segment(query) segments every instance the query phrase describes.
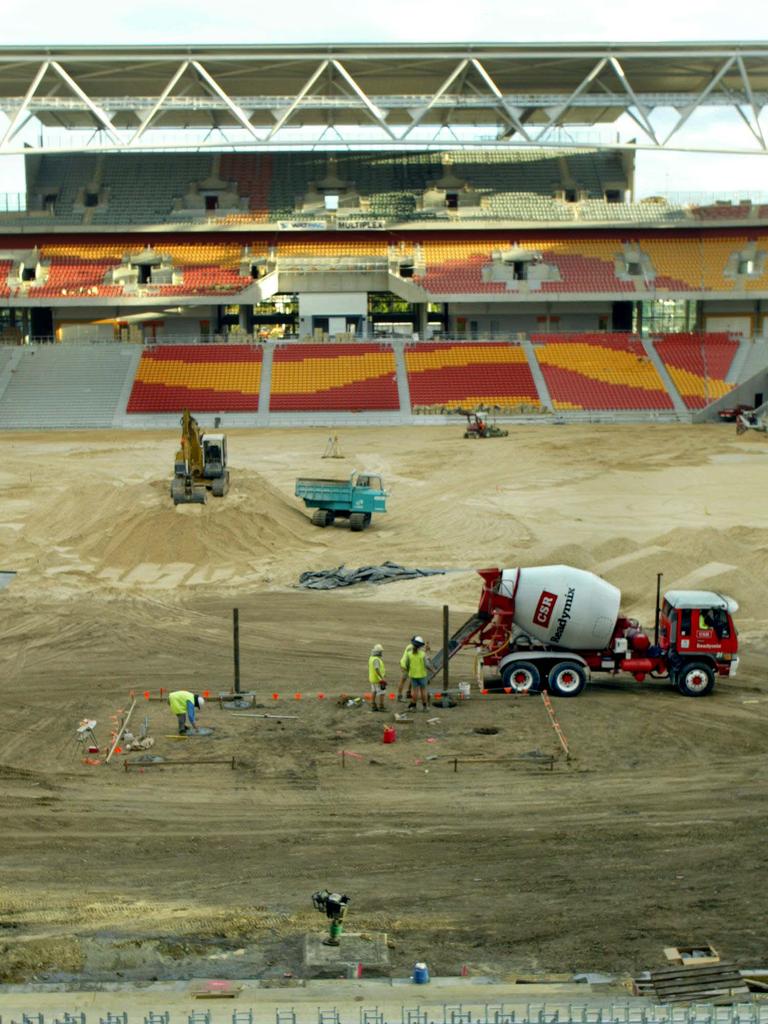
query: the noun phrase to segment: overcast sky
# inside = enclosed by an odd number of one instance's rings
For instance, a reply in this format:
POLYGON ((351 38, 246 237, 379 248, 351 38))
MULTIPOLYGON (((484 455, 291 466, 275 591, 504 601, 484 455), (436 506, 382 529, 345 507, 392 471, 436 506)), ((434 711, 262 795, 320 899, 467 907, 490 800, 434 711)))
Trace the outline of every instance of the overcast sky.
MULTIPOLYGON (((14 5, 12 17, 5 13, 1 45, 244 43, 420 42, 687 41, 750 41, 768 35, 764 28, 765 4, 752 0, 731 4, 718 0, 644 0, 638 3, 609 3, 603 0, 476 0, 464 4, 437 0, 381 0, 353 3, 346 0, 283 0, 276 4, 217 4, 207 0, 136 0, 123 4, 94 4, 92 0, 38 0, 32 5, 14 5)), ((768 190, 768 156, 737 158, 681 155, 649 156, 638 156, 639 192, 666 190, 768 190)), ((697 127, 702 141, 716 135, 719 144, 732 145, 745 129, 737 128, 734 115, 733 127, 725 117, 697 127)), ((0 189, 9 188, 9 176, 14 176, 10 157, 0 158, 0 189)), ((0 9, 10 7, 10 0, 3 0, 0 9)))

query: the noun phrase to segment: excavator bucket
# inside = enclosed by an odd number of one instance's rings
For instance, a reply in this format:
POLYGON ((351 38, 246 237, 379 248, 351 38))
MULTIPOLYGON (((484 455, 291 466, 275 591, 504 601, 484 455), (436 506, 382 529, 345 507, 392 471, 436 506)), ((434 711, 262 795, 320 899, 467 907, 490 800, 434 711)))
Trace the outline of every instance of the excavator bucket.
POLYGON ((175 505, 193 503, 206 504, 207 493, 205 486, 196 486, 189 481, 185 481, 183 478, 175 477, 171 483, 171 496, 175 505))

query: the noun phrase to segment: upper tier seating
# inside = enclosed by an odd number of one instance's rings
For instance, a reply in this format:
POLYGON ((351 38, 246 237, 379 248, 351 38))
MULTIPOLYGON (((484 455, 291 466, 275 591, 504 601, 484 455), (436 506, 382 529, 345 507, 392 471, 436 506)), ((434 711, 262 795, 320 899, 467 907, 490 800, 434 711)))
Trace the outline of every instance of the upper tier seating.
POLYGON ((360 343, 295 344, 279 346, 274 353, 272 369, 270 411, 317 411, 398 410, 399 404, 394 353, 389 346, 360 343))
POLYGON ((726 394, 734 387, 725 380, 740 344, 726 333, 714 332, 703 334, 687 334, 683 333, 662 335, 655 341, 655 347, 686 406, 692 409, 702 408, 726 394))
POLYGON ((242 218, 257 222, 265 222, 269 220, 269 207, 268 202, 272 181, 274 159, 271 153, 258 154, 226 153, 221 156, 219 172, 222 180, 234 182, 239 195, 248 200, 248 218, 242 218))
POLYGON ((207 345, 171 345, 145 351, 142 355, 127 407, 127 413, 162 413, 179 412, 185 408, 195 412, 254 412, 258 410, 262 355, 261 349, 253 346, 233 344, 211 344, 207 345))
POLYGON ((473 409, 479 406, 509 408, 524 405, 538 407, 540 403, 536 387, 523 350, 519 346, 503 343, 445 343, 418 343, 406 346, 405 357, 412 407, 444 406, 450 408, 464 407, 473 409))
POLYGON ((672 409, 673 405, 655 368, 648 358, 640 340, 630 335, 576 332, 561 335, 543 334, 532 335, 532 342, 537 346, 536 353, 555 409, 622 410, 655 409, 672 409))
MULTIPOLYGON (((180 219, 174 212, 191 189, 208 181, 225 183, 244 201, 242 210, 221 210, 222 219, 237 223, 276 221, 322 214, 322 192, 332 192, 336 182, 341 199, 339 217, 381 218, 386 221, 455 220, 578 221, 579 205, 552 198, 556 191, 569 187, 587 202, 601 203, 606 186, 626 186, 626 173, 617 154, 567 150, 555 157, 544 151, 524 150, 500 151, 373 153, 341 152, 241 153, 213 155, 203 153, 68 155, 44 156, 38 165, 28 164, 30 210, 39 209, 45 195, 56 194, 54 220, 65 223, 120 224, 158 223, 180 219), (458 194, 458 209, 448 211, 439 194, 444 191, 458 194), (96 206, 84 208, 82 198, 86 189, 100 196, 96 206)), ((184 210, 183 220, 209 219, 217 213, 201 206, 199 211, 184 210)), ((604 212, 608 222, 627 218, 627 208, 617 204, 604 212)), ((584 213, 586 219, 604 219, 600 211, 584 213)), ((21 213, 12 216, 23 221, 33 215, 21 213)), ((630 219, 643 220, 638 204, 638 214, 630 219)))

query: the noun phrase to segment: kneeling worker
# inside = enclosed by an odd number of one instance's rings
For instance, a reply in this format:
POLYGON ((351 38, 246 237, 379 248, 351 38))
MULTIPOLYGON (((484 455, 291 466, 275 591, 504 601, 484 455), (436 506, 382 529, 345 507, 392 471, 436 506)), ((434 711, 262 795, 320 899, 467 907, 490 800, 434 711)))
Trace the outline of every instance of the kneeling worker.
POLYGON ((181 691, 170 692, 168 700, 171 711, 177 716, 179 734, 185 734, 191 728, 196 728, 196 710, 202 709, 205 702, 203 697, 188 691, 181 691), (187 718, 189 722, 189 727, 187 725, 187 718))

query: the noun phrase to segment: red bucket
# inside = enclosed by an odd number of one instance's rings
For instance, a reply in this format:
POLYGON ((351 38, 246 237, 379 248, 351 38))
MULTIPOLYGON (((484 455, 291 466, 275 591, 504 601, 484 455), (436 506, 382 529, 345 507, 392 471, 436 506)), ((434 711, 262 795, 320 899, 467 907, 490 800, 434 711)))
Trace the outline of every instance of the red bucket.
POLYGON ((385 744, 390 744, 395 742, 397 737, 396 731, 393 726, 385 726, 383 732, 382 742, 385 744))

